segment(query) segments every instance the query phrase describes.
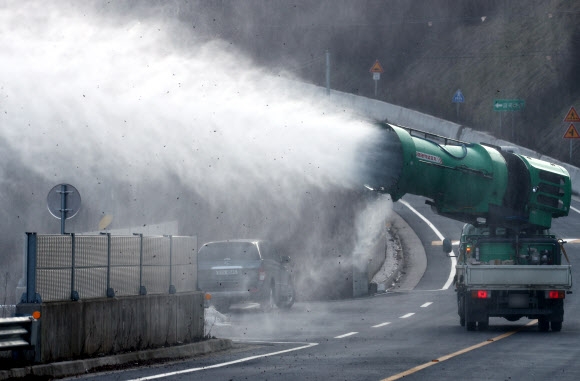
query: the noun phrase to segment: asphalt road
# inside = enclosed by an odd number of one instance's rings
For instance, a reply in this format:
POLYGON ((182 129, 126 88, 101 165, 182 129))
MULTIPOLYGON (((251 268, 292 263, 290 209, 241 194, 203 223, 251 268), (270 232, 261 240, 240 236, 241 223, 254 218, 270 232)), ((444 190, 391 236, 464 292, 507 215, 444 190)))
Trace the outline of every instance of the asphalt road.
MULTIPOLYGON (((427 256, 427 268, 414 290, 390 292, 363 299, 310 303, 298 303, 289 311, 276 311, 266 314, 250 309, 231 312, 228 323, 212 325, 212 335, 234 339, 234 349, 189 360, 73 378, 85 380, 129 380, 140 379, 185 380, 197 379, 226 380, 319 380, 323 379, 354 380, 400 379, 404 376, 405 380, 553 380, 580 380, 580 369, 577 360, 580 356, 580 296, 575 287, 565 302, 565 320, 561 332, 539 332, 534 321, 523 319, 512 323, 500 318, 491 318, 489 330, 469 332, 459 325, 453 286, 448 287, 452 261, 436 243, 441 239, 428 224, 404 204, 397 202, 394 207, 396 212, 407 221, 420 238, 427 256)), ((427 218, 442 235, 458 240, 462 224, 433 214, 421 197, 405 196, 403 200, 427 218)), ((574 199, 570 217, 554 220, 552 232, 563 238, 580 238, 580 202, 574 199)), ((566 250, 574 269, 580 264, 580 243, 568 243, 566 250)))

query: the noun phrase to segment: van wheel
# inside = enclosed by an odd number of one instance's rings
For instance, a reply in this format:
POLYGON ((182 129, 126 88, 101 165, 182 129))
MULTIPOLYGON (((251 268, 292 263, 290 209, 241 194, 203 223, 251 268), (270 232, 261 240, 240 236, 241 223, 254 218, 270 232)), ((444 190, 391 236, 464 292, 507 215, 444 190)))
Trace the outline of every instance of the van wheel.
POLYGON ((265 299, 262 304, 262 310, 265 312, 270 312, 274 308, 275 302, 275 289, 273 283, 269 288, 267 295, 265 299))
POLYGON ((291 308, 294 303, 295 299, 295 292, 294 287, 291 287, 290 292, 289 290, 287 297, 283 299, 285 300, 279 300, 283 298, 279 298, 277 305, 279 308, 287 310, 291 308))

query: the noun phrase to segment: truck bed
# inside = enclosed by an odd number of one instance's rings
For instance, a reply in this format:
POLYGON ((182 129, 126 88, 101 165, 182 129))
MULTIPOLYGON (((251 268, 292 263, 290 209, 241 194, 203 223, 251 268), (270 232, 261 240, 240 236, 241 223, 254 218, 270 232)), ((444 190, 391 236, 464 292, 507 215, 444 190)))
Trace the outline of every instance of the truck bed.
POLYGON ((456 265, 458 279, 469 288, 481 287, 491 289, 514 289, 523 288, 527 289, 531 288, 542 289, 569 289, 572 285, 572 279, 571 266, 567 265, 551 265, 547 266, 537 265, 456 265))

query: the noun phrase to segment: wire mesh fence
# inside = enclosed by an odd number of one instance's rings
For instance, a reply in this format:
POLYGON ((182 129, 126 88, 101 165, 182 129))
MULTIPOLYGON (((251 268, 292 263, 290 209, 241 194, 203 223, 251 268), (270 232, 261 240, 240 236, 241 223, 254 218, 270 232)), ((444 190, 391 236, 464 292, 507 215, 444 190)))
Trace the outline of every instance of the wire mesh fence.
POLYGON ((114 236, 110 234, 94 235, 39 235, 35 233, 27 233, 27 271, 26 290, 22 302, 34 303, 38 302, 87 299, 106 297, 170 293, 195 291, 197 282, 196 258, 197 252, 197 238, 189 236, 145 236, 141 235, 123 236, 114 236))

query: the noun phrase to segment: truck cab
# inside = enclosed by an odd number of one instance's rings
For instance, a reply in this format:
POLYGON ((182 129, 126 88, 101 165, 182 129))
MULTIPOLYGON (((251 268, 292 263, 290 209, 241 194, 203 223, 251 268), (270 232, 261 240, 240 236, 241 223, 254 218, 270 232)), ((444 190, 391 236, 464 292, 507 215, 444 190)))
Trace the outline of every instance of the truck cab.
POLYGON ((524 231, 517 233, 510 229, 504 227, 488 226, 475 226, 471 224, 465 224, 462 230, 459 251, 458 264, 468 263, 482 265, 561 265, 561 246, 555 236, 550 234, 548 230, 524 231))

